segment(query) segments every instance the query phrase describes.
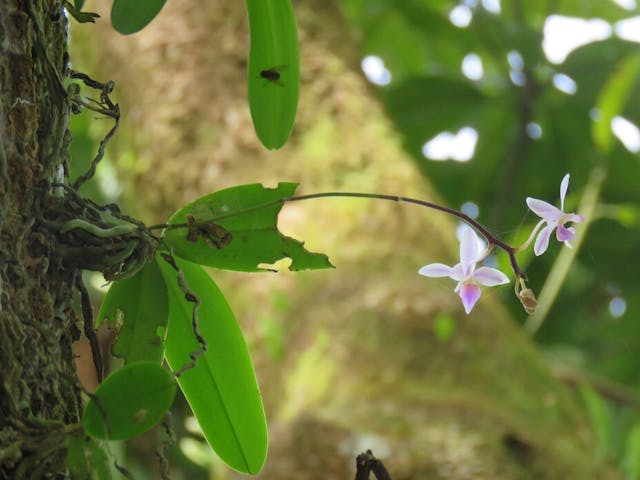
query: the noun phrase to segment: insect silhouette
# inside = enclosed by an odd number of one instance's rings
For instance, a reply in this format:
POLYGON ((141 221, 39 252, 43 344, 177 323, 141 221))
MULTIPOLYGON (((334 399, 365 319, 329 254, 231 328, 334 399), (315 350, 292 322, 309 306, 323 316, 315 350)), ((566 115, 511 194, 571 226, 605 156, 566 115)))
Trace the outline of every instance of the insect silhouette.
POLYGON ((280 86, 284 86, 281 77, 281 72, 287 69, 287 65, 281 65, 279 66, 271 67, 271 68, 260 71, 260 77, 267 80, 268 82, 276 84, 280 86))

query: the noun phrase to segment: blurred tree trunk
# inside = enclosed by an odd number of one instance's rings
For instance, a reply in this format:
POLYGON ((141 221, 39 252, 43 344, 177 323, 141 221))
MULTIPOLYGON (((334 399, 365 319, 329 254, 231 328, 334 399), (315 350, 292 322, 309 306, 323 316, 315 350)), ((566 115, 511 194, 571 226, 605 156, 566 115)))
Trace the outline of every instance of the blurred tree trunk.
POLYGON ((67 130, 69 111, 59 79, 67 75, 67 23, 60 1, 3 0, 0 4, 0 306, 0 478, 60 478, 65 473, 64 426, 78 421, 80 399, 75 384, 75 369, 72 345, 78 331, 68 313, 71 309, 73 271, 63 270, 50 259, 52 240, 39 226, 38 219, 55 172, 66 164, 67 130))
MULTIPOLYGON (((394 479, 608 479, 608 474, 592 458, 594 442, 578 400, 552 376, 540 355, 488 291, 472 316, 465 316, 450 282, 420 278, 415 272, 420 266, 434 261, 453 262, 457 253, 454 223, 440 214, 412 207, 371 201, 336 199, 301 202, 285 207, 280 222, 311 249, 327 252, 338 267, 336 271, 245 275, 214 271, 213 275, 229 298, 250 340, 271 426, 271 450, 261 479, 352 479, 355 454, 369 448, 384 461, 394 479), (437 325, 453 325, 450 338, 436 333, 437 325)), ((340 15, 340 1, 294 1, 299 24, 303 75, 298 120, 289 144, 279 152, 266 152, 258 143, 252 130, 245 91, 248 34, 243 2, 220 0, 197 3, 173 0, 145 31, 130 37, 119 37, 105 24, 86 27, 75 47, 87 68, 103 77, 115 80, 124 115, 123 128, 111 157, 117 159, 130 202, 151 221, 163 220, 183 203, 200 195, 240 183, 299 181, 301 194, 329 190, 351 190, 399 194, 434 199, 433 193, 414 167, 359 70, 358 40, 340 15)))

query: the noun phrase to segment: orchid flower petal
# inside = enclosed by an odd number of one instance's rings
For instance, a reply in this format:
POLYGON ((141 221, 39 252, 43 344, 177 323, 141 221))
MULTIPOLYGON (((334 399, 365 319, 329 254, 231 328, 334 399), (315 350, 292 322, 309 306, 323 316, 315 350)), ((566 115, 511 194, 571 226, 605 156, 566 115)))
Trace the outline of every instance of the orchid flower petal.
POLYGON ((567 222, 580 223, 584 221, 584 216, 578 214, 572 213, 571 214, 567 214, 565 217, 565 222, 567 222))
POLYGON ((537 199, 529 197, 527 197, 526 202, 529 207, 535 214, 544 219, 548 221, 555 221, 561 216, 563 212, 556 207, 542 200, 537 199))
POLYGON ((455 266, 451 268, 451 273, 450 271, 449 277, 458 282, 462 281, 463 280, 468 277, 468 275, 465 271, 464 266, 460 263, 459 263, 455 265, 455 266))
POLYGON ((540 256, 547 250, 550 236, 554 229, 556 225, 550 224, 542 229, 538 235, 535 242, 534 248, 534 252, 536 256, 540 256))
POLYGON ((565 227, 559 224, 556 232, 556 236, 557 240, 563 242, 567 242, 575 238, 575 229, 572 227, 565 227))
POLYGON ((459 295, 463 303, 464 308, 466 313, 469 314, 481 295, 481 290, 479 286, 475 284, 471 283, 462 283, 459 290, 459 295))
POLYGON ((570 176, 570 174, 566 174, 561 182, 560 189, 560 203, 561 205, 560 210, 564 211, 564 202, 566 194, 568 187, 570 176))
POLYGON ((419 269, 418 274, 429 277, 449 277, 451 273, 452 269, 451 267, 440 263, 434 263, 423 266, 419 269))
POLYGON ((501 271, 497 269, 483 266, 479 268, 474 272, 473 277, 478 283, 484 286, 490 287, 499 285, 509 283, 509 278, 501 271))
MULTIPOLYGON (((460 262, 463 266, 463 270, 468 271, 467 267, 473 265, 476 261, 481 252, 478 251, 479 244, 476 233, 469 227, 462 232, 460 242, 460 262)), ((469 275, 471 272, 467 272, 469 275)))

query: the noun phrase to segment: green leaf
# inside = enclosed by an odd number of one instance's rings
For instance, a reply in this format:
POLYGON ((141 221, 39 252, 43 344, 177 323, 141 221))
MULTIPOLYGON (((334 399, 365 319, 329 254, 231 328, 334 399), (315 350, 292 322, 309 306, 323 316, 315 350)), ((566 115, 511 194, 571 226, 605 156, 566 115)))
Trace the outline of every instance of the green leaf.
POLYGON ((100 15, 96 13, 88 12, 81 12, 80 10, 84 2, 82 1, 75 1, 75 5, 73 5, 67 1, 64 5, 67 11, 74 19, 80 23, 95 23, 96 19, 100 17, 100 15))
POLYGON ((640 479, 640 424, 635 423, 630 430, 627 436, 623 460, 621 466, 628 480, 636 480, 640 479))
MULTIPOLYGON (((207 442, 223 461, 240 472, 255 474, 261 469, 266 457, 267 445, 267 428, 261 397, 247 347, 234 315, 221 292, 206 272, 200 266, 184 261, 177 260, 190 290, 199 297, 201 303, 198 310, 199 332, 206 342, 207 349, 197 360, 196 367, 187 370, 177 379, 181 389, 201 427, 207 442)), ((193 303, 185 301, 185 294, 177 285, 177 273, 164 260, 159 260, 169 291, 170 317, 165 344, 165 353, 168 364, 176 371, 190 363, 190 354, 201 349, 194 335, 192 324, 193 303)))
POLYGON ((166 234, 166 242, 172 247, 175 254, 190 261, 204 265, 224 269, 253 272, 263 270, 259 264, 272 264, 283 258, 291 258, 290 270, 333 268, 326 255, 307 251, 301 242, 281 234, 277 228, 277 216, 282 206, 279 200, 293 195, 297 186, 295 183, 280 183, 277 188, 266 188, 259 184, 243 185, 219 191, 205 196, 183 207, 170 218, 169 224, 184 224, 191 215, 196 223, 213 222, 231 234, 231 242, 217 249, 205 235, 199 234, 197 238, 190 237, 186 228, 169 229, 166 234))
POLYGON ((263 145, 269 149, 277 149, 284 145, 292 130, 297 108, 300 78, 299 51, 296 24, 291 0, 246 0, 251 38, 248 71, 248 92, 251 115, 256 132, 263 145))
POLYGON ((598 445, 597 456, 601 461, 605 458, 611 445, 612 429, 611 415, 605 402, 593 388, 587 384, 580 385, 580 392, 596 435, 598 445))
POLYGON ((114 0, 111 12, 111 22, 114 28, 120 33, 126 35, 134 33, 142 29, 152 21, 164 6, 166 0, 114 0))
POLYGON ((144 268, 131 277, 115 282, 109 290, 100 309, 97 322, 97 327, 106 319, 111 327, 117 330, 117 339, 112 348, 113 355, 124 359, 125 363, 148 360, 160 363, 163 356, 162 336, 167 323, 169 312, 166 287, 161 272, 155 262, 149 262, 144 268))
POLYGON ((85 0, 74 0, 74 4, 75 8, 77 11, 81 11, 83 7, 85 0))
POLYGON ((136 362, 125 366, 112 374, 99 386, 94 395, 97 399, 91 398, 83 414, 82 424, 86 432, 99 439, 118 440, 126 440, 141 434, 148 430, 158 423, 170 408, 176 392, 175 378, 165 369, 153 362, 136 362))
POLYGON ((601 152, 606 153, 611 150, 613 143, 613 135, 611 127, 611 122, 614 117, 622 113, 640 72, 640 54, 634 53, 620 61, 602 89, 596 104, 596 107, 600 113, 598 120, 592 123, 592 134, 595 144, 601 152))
POLYGON ((108 480, 112 479, 108 457, 105 452, 92 437, 84 435, 81 436, 69 435, 66 440, 67 456, 67 464, 69 471, 71 480, 108 480))

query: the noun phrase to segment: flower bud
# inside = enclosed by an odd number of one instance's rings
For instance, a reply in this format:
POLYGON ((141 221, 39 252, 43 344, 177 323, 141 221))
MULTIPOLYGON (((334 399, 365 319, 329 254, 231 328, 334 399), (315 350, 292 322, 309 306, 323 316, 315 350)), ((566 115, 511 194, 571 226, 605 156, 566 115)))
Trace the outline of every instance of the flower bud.
POLYGON ((518 292, 518 297, 526 312, 530 315, 536 312, 537 305, 537 301, 535 296, 533 292, 530 288, 524 288, 518 292))

